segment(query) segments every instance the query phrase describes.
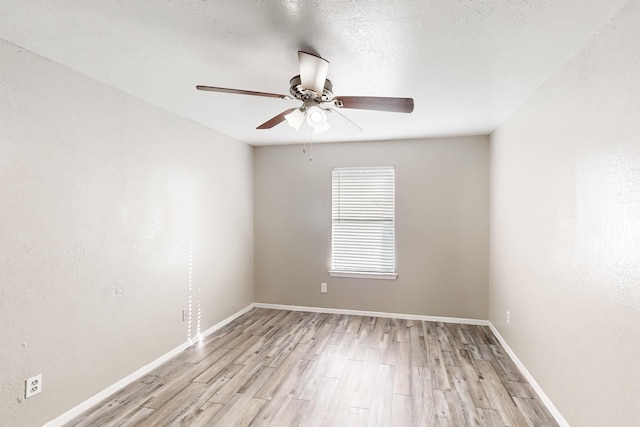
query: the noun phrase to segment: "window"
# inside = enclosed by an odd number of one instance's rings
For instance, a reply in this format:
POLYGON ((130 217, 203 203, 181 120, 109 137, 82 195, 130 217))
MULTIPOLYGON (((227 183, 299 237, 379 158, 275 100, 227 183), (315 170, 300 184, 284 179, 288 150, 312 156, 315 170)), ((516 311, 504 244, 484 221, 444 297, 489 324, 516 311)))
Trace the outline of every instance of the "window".
POLYGON ((392 279, 396 279, 395 263, 394 226, 395 200, 395 172, 393 167, 378 167, 374 168, 337 168, 332 171, 332 235, 330 276, 392 279))

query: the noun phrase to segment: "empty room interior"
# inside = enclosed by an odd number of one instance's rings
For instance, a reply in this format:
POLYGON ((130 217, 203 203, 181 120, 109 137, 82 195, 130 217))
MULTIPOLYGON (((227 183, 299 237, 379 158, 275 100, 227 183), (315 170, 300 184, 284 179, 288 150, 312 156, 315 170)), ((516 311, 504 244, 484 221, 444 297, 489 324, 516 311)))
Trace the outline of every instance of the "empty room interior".
POLYGON ((296 0, 60 2, 7 0, 0 2, 0 421, 1 427, 166 425, 339 426, 640 426, 640 2, 635 0, 585 1, 466 0, 301 2, 296 0))

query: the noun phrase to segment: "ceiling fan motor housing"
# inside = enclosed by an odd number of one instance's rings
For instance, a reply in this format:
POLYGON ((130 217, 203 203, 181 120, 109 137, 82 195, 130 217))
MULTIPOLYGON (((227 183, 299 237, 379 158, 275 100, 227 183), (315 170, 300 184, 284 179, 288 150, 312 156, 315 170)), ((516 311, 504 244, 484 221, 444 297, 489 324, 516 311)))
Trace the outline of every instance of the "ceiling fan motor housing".
POLYGON ((329 101, 333 99, 332 84, 330 80, 326 79, 324 84, 323 93, 319 95, 314 91, 309 89, 305 89, 302 85, 300 75, 298 75, 291 78, 290 83, 290 92, 293 97, 300 100, 305 101, 312 100, 316 102, 325 102, 329 101))

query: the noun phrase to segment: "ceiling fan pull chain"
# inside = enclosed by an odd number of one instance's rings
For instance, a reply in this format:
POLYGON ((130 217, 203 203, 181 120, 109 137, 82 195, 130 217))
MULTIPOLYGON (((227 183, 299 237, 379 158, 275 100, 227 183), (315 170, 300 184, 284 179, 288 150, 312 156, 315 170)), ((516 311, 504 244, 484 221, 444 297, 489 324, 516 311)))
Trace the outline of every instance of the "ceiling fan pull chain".
POLYGON ((307 140, 303 141, 302 153, 309 156, 309 160, 311 163, 312 159, 312 143, 310 140, 307 149, 307 140))

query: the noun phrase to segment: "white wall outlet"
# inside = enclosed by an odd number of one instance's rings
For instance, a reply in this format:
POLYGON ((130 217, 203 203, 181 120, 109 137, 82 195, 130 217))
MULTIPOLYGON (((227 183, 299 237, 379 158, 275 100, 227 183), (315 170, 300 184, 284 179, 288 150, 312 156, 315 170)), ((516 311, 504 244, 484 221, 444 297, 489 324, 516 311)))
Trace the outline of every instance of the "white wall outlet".
POLYGON ((321 283, 321 293, 327 293, 327 283, 321 283))
POLYGON ((29 398, 35 395, 40 393, 42 390, 42 374, 39 374, 26 380, 25 381, 25 398, 29 398))
POLYGON ((506 312, 506 323, 509 324, 510 324, 510 320, 511 316, 510 317, 510 312, 508 309, 506 312))

